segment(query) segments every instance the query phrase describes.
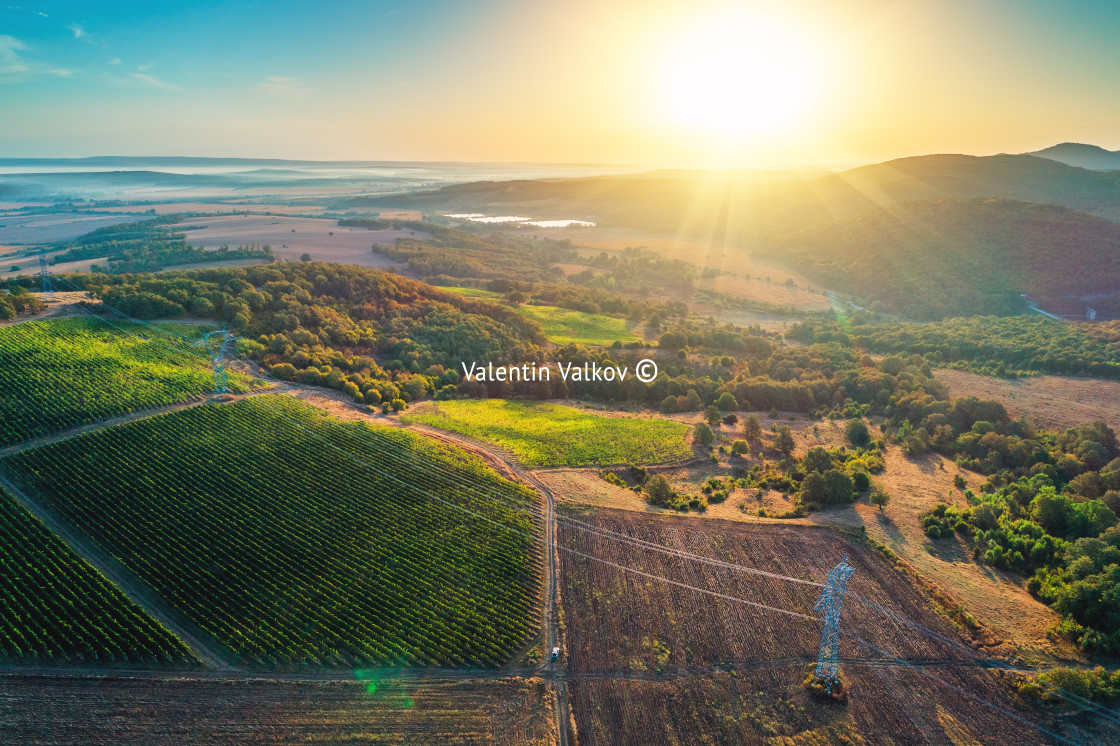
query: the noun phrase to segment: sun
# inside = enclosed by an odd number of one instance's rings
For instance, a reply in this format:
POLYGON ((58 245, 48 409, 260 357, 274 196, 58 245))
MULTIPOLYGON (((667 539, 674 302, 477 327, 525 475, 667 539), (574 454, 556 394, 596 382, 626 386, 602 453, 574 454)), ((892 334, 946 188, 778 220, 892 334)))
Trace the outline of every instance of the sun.
POLYGON ((796 127, 804 122, 817 96, 819 83, 817 55, 807 39, 789 27, 769 19, 741 14, 733 14, 711 18, 676 33, 670 40, 658 80, 665 118, 670 122, 695 131, 735 137, 796 127))

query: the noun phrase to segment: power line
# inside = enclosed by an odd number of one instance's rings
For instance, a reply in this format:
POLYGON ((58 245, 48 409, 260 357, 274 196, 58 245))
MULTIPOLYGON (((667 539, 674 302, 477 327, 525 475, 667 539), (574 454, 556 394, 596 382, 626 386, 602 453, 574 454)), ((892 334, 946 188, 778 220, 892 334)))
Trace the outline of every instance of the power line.
MULTIPOLYGON (((701 593, 752 606, 769 611, 792 616, 816 621, 815 617, 743 599, 702 588, 659 576, 586 554, 570 548, 562 546, 558 543, 550 543, 556 548, 590 560, 603 563, 624 571, 634 573, 670 584, 690 589, 701 593)), ((744 572, 763 575, 778 579, 814 585, 821 585, 821 584, 790 577, 720 561, 689 553, 683 553, 642 540, 633 539, 625 542, 670 554, 686 559, 705 562, 744 572)), ((979 658, 975 652, 969 650, 940 634, 927 629, 921 625, 865 599, 857 597, 863 602, 896 620, 920 631, 927 630, 922 633, 931 638, 979 658)), ((931 677, 936 680, 969 696, 1003 713, 1034 727, 1047 734, 1069 743, 1069 741, 1047 731, 1021 718, 1014 714, 988 702, 982 698, 978 697, 936 677, 931 677)), ((453 504, 443 500, 430 493, 426 493, 430 497, 451 507, 468 512, 482 519, 509 530, 515 530, 535 540, 539 540, 547 546, 551 544, 542 537, 538 538, 530 533, 514 529, 468 509, 453 504)), ((164 334, 186 340, 190 339, 132 317, 102 303, 106 307, 131 321, 156 330, 164 334)), ((918 668, 909 662, 886 653, 869 642, 853 636, 848 633, 843 634, 861 643, 871 647, 910 667, 918 668)), ((617 541, 622 540, 621 536, 612 537, 609 530, 591 531, 591 533, 596 533, 604 538, 617 541)), ((338 449, 350 457, 371 468, 376 468, 342 449, 338 449)), ((116 326, 99 315, 90 313, 90 315, 103 321, 111 326, 116 326)), ((373 433, 368 428, 361 429, 367 433, 373 433)), ((302 428, 314 436, 320 437, 306 429, 302 428)), ((335 445, 323 440, 329 445, 337 449, 335 445)), ((247 358, 241 357, 245 361, 251 363, 247 358)), ((297 421, 297 427, 303 427, 297 421)), ((184 352, 176 349, 175 352, 184 352)), ((406 483, 401 483, 410 486, 406 483)))

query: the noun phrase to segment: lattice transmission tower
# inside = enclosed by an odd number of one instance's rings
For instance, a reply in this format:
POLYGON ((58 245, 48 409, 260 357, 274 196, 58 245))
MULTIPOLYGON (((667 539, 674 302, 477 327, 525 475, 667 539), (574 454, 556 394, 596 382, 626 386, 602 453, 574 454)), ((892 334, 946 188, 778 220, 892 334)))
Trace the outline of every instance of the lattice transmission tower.
POLYGON ((216 394, 229 393, 228 378, 225 363, 225 359, 229 344, 237 339, 234 335, 230 335, 224 327, 219 331, 214 331, 206 333, 201 340, 194 345, 203 347, 210 353, 214 375, 214 389, 216 394), (214 339, 218 339, 218 343, 215 347, 214 339))
POLYGON ((39 254, 40 274, 42 285, 42 294, 45 299, 53 299, 53 295, 54 291, 52 283, 49 276, 48 261, 47 261, 45 248, 41 248, 39 254))
POLYGON ((823 611, 823 625, 818 660, 815 671, 816 681, 826 684, 828 693, 831 694, 832 685, 837 680, 840 630, 839 625, 843 600, 847 582, 855 570, 847 562, 847 554, 844 559, 829 572, 824 589, 814 607, 815 611, 823 611))

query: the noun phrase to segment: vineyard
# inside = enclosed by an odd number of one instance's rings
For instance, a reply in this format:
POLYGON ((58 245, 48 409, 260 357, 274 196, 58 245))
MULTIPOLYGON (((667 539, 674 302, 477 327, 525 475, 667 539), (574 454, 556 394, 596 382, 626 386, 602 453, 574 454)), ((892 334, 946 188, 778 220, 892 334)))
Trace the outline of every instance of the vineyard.
POLYGON ((971 666, 961 652, 889 618, 858 600, 862 596, 954 639, 953 627, 931 610, 912 582, 876 553, 829 531, 779 526, 750 526, 676 517, 670 520, 618 510, 562 510, 561 520, 587 522, 622 536, 817 583, 847 554, 855 570, 843 608, 843 631, 877 647, 873 649, 846 636, 841 641, 842 676, 855 695, 844 708, 828 706, 811 696, 799 685, 818 652, 821 628, 812 609, 821 588, 680 559, 560 526, 560 543, 579 552, 691 586, 812 617, 804 619, 667 584, 576 555, 563 554, 563 591, 574 714, 582 744, 610 744, 688 741, 695 733, 705 733, 712 743, 751 743, 773 738, 801 738, 814 743, 882 742, 887 732, 899 743, 1036 743, 1039 735, 894 659, 899 657, 1011 711, 1023 710, 990 672, 971 666), (633 680, 606 680, 597 673, 606 670, 626 671, 633 680))
MULTIPOLYGON (((69 428, 138 410, 168 405, 213 391, 213 377, 208 354, 183 344, 172 346, 167 337, 150 341, 138 335, 144 331, 137 325, 113 322, 114 327, 96 319, 70 318, 21 324, 0 328, 0 446, 21 442, 69 428)), ((179 326, 178 331, 187 336, 199 330, 179 326)), ((239 387, 241 378, 231 375, 231 383, 239 387)))
POLYGON ((195 662, 185 645, 142 611, 17 503, 11 495, 0 489, 0 661, 9 662, 46 663, 155 664, 191 664, 195 662))
POLYGON ((555 404, 490 399, 483 401, 445 401, 428 404, 405 416, 404 420, 447 430, 488 442, 511 451, 525 466, 559 466, 604 465, 630 463, 647 464, 687 459, 693 454, 686 441, 689 426, 668 420, 608 416, 555 404))
POLYGON ((317 409, 284 396, 266 395, 227 404, 205 405, 89 433, 8 458, 3 465, 25 488, 82 531, 245 664, 268 668, 304 665, 496 666, 530 638, 539 620, 537 604, 543 561, 531 534, 540 529, 524 509, 533 505, 533 493, 502 478, 464 452, 398 429, 333 420, 317 409), (500 502, 438 479, 433 468, 497 493, 500 502))

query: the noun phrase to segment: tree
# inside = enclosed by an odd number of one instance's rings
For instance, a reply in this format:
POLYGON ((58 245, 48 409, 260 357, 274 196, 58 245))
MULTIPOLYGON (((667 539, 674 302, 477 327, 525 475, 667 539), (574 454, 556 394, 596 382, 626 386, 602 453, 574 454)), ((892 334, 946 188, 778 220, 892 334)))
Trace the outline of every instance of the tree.
POLYGON ((666 396, 660 404, 659 411, 663 414, 670 414, 678 412, 679 408, 677 400, 677 397, 671 396, 666 396))
POLYGON ((731 393, 726 392, 721 394, 716 405, 718 409, 725 412, 737 410, 739 406, 737 400, 731 393))
POLYGON ((731 454, 734 456, 745 456, 749 454, 749 446, 746 440, 738 439, 732 443, 731 454))
POLYGON ((390 406, 394 412, 399 412, 406 408, 406 403, 403 399, 395 398, 390 402, 390 406))
POLYGON ((309 253, 305 253, 300 256, 300 261, 303 262, 309 262, 313 259, 309 253))
POLYGON ((710 447, 715 441, 715 436, 711 427, 706 422, 700 422, 695 425, 694 432, 694 441, 706 447, 710 447))
POLYGON ((703 415, 708 425, 713 428, 717 427, 721 421, 721 415, 719 410, 714 406, 710 406, 704 411, 703 415))
POLYGON ((699 395, 695 389, 689 389, 686 394, 686 400, 685 411, 698 411, 701 407, 703 403, 699 395))
POLYGON ((819 446, 815 446, 809 449, 802 461, 802 466, 806 472, 810 472, 814 471, 823 473, 832 467, 832 457, 827 450, 819 446))
POLYGON ((642 489, 646 496, 648 502, 655 505, 668 505, 672 500, 674 493, 670 484, 664 475, 656 474, 649 477, 646 481, 642 489))
POLYGON ((889 494, 879 489, 875 489, 871 494, 869 498, 871 504, 878 506, 881 513, 883 512, 885 506, 890 503, 890 498, 889 494))
POLYGON ((837 469, 830 469, 823 474, 827 486, 828 502, 833 503, 848 503, 853 501, 856 493, 853 481, 845 472, 837 469))
POLYGON ((761 438, 762 432, 760 421, 756 415, 752 414, 747 416, 744 425, 744 433, 748 442, 753 442, 757 443, 761 438))
POLYGON ((871 442, 871 435, 870 431, 865 423, 862 419, 852 419, 847 422, 844 430, 846 438, 854 445, 858 447, 865 447, 871 442))
POLYGON ((734 414, 728 414, 723 418, 723 422, 725 425, 734 426, 739 420, 738 416, 734 414))
POLYGON ((778 428, 777 435, 775 439, 775 447, 779 453, 786 457, 791 456, 795 447, 795 444, 790 427, 786 424, 778 428))

